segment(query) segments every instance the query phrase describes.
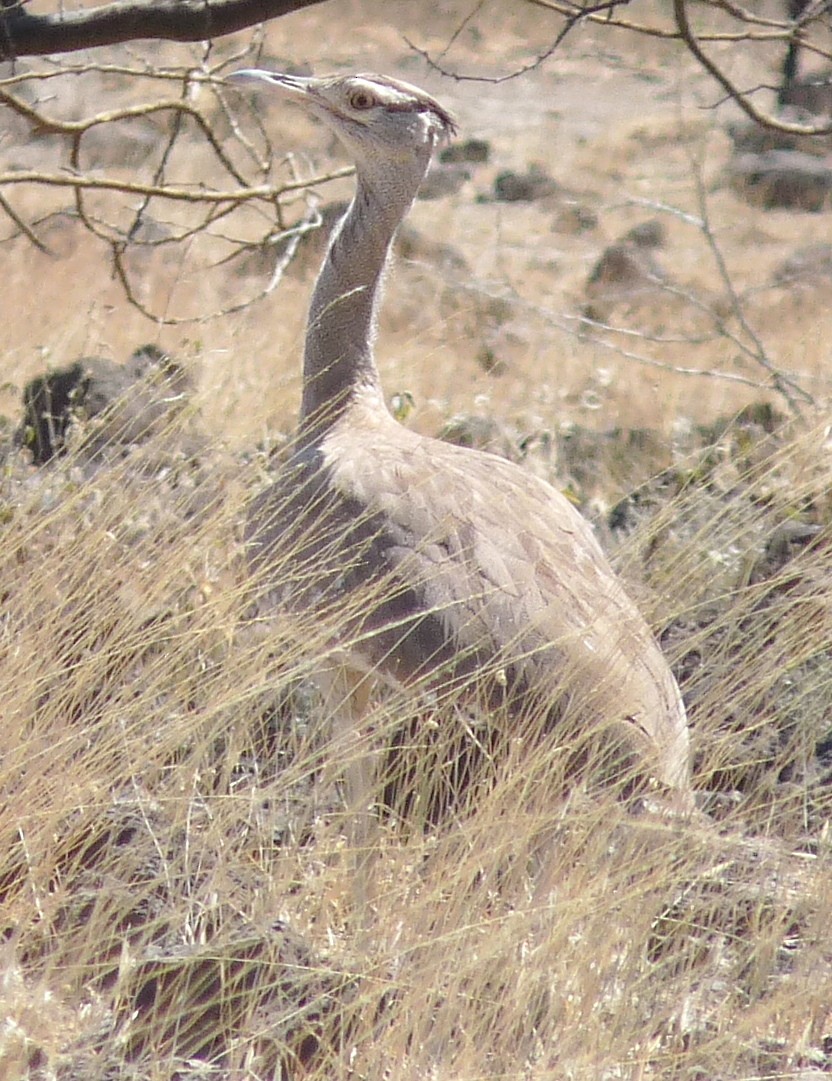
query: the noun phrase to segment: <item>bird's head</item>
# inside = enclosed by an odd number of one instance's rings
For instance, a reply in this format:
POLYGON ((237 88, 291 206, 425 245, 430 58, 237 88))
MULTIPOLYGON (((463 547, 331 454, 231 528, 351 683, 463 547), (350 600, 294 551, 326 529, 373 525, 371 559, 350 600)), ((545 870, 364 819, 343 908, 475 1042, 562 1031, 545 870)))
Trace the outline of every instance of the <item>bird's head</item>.
POLYGON ((276 73, 261 69, 245 69, 231 73, 228 78, 261 80, 273 87, 287 99, 297 103, 324 122, 341 140, 357 165, 404 163, 411 160, 427 163, 436 143, 455 134, 456 124, 453 116, 432 97, 417 87, 395 79, 373 74, 364 74, 315 78, 276 73))

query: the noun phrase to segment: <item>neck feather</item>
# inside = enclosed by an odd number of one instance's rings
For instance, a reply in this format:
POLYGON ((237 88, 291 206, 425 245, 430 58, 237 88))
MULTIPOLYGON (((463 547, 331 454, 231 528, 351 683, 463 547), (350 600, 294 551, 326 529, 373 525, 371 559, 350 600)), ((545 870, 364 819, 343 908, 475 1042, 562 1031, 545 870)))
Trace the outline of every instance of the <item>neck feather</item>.
POLYGON ((384 268, 395 231, 409 208, 424 174, 424 169, 403 185, 397 178, 381 179, 365 175, 359 170, 354 199, 333 236, 312 296, 304 355, 304 385, 301 415, 301 437, 304 442, 313 441, 323 436, 346 410, 357 389, 371 387, 381 392, 373 350, 377 300, 384 268))

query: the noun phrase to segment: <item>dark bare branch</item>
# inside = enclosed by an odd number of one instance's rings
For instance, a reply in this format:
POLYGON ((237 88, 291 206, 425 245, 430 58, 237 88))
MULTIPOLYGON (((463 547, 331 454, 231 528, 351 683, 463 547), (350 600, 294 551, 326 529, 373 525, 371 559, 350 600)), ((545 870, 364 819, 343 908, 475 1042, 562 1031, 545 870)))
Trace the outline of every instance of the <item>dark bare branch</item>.
POLYGON ((826 135, 832 133, 832 124, 808 124, 794 123, 763 112, 752 103, 747 94, 743 93, 729 78, 723 70, 702 50, 699 41, 688 20, 686 0, 674 0, 673 9, 678 31, 689 50, 701 65, 723 88, 749 118, 767 128, 797 135, 826 135))
POLYGON ((225 35, 319 3, 324 0, 152 0, 152 2, 114 3, 79 11, 60 11, 56 14, 32 15, 20 4, 0 6, 0 60, 61 53, 143 39, 159 39, 179 41, 199 41, 225 35))
MULTIPOLYGON (((566 15, 564 24, 551 44, 531 61, 511 70, 508 74, 497 76, 485 76, 477 74, 465 74, 450 70, 432 58, 429 52, 417 46, 406 38, 408 46, 425 60, 429 67, 446 77, 451 78, 458 82, 472 81, 496 84, 515 79, 539 67, 553 55, 571 29, 580 21, 593 17, 598 17, 603 13, 610 17, 618 6, 629 3, 629 0, 600 0, 588 6, 577 8, 566 15)), ((447 45, 442 55, 447 51, 447 45)))
POLYGON ((353 167, 346 167, 332 171, 320 178, 283 184, 279 186, 265 185, 221 191, 198 187, 190 188, 132 182, 109 176, 15 170, 0 174, 0 186, 16 184, 32 184, 47 187, 80 189, 86 191, 115 191, 147 197, 158 197, 178 202, 198 204, 235 204, 258 200, 272 201, 276 195, 304 189, 323 180, 338 179, 353 175, 353 167))

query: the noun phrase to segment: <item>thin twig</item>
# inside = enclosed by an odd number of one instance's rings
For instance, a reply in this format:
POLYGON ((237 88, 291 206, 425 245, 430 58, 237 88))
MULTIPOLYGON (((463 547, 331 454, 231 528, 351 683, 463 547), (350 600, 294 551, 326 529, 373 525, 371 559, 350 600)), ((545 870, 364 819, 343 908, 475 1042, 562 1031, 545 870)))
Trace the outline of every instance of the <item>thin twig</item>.
POLYGON ((43 114, 21 99, 9 93, 0 84, 0 101, 28 121, 37 132, 66 136, 73 139, 73 145, 78 146, 81 138, 85 133, 95 127, 132 119, 147 117, 159 112, 173 111, 176 115, 185 114, 195 121, 219 161, 228 173, 238 184, 245 185, 244 180, 219 143, 209 123, 198 108, 189 102, 181 99, 172 99, 102 112, 78 121, 64 121, 43 114))
MULTIPOLYGON (((500 84, 517 78, 539 67, 554 54, 564 39, 577 23, 593 15, 597 16, 602 12, 609 12, 629 0, 604 0, 588 7, 576 9, 565 15, 565 23, 551 44, 528 63, 504 75, 498 76, 485 76, 451 71, 434 60, 428 51, 417 46, 405 36, 405 42, 415 52, 424 59, 427 65, 441 75, 459 82, 476 82, 494 84, 500 84)), ((447 45, 441 55, 447 51, 447 45)))
POLYGON ((0 174, 0 185, 27 184, 38 184, 55 187, 103 191, 113 191, 144 196, 155 196, 186 203, 244 203, 257 200, 270 201, 277 196, 353 175, 354 167, 344 167, 330 172, 317 178, 280 185, 265 185, 220 191, 203 188, 194 189, 148 184, 86 174, 74 174, 46 173, 35 171, 17 171, 0 174))
POLYGON ((0 191, 0 207, 35 247, 43 253, 50 256, 54 254, 38 237, 33 230, 17 213, 0 191))
POLYGON ((675 19, 680 34, 689 50, 701 65, 723 88, 749 118, 765 127, 786 133, 800 135, 825 135, 832 134, 832 124, 820 125, 808 125, 789 122, 763 112, 756 108, 745 94, 735 85, 715 62, 710 59, 702 49, 697 38, 690 25, 687 14, 687 0, 672 0, 675 19))
MULTIPOLYGON (((701 221, 701 229, 724 288, 730 300, 732 313, 753 345, 753 349, 743 348, 744 354, 769 373, 775 390, 784 398, 794 413, 800 414, 800 404, 816 405, 812 396, 795 381, 789 377, 768 358, 764 344, 748 319, 721 250, 709 222, 707 196, 700 168, 693 168, 693 173, 701 221)), ((742 348, 744 344, 732 336, 742 348)))

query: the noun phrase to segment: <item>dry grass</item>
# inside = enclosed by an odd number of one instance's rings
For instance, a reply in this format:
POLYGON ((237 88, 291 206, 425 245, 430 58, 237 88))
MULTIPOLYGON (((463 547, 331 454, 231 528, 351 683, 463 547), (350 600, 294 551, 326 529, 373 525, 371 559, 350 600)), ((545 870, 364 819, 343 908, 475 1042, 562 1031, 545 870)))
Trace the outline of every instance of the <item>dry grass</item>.
MULTIPOLYGON (((638 525, 621 552, 630 580, 640 579, 693 708, 698 787, 712 821, 670 825, 629 817, 608 798, 558 792, 558 749, 513 750, 488 787, 472 791, 435 830, 419 827, 427 763, 444 761, 422 717, 413 752, 411 815, 378 823, 363 912, 357 908, 349 830, 328 778, 333 754, 305 678, 310 655, 326 656, 325 627, 272 628, 265 639, 244 624, 245 588, 228 563, 243 497, 240 463, 219 452, 177 468, 158 474, 159 447, 144 448, 155 471, 141 477, 135 456, 83 480, 69 460, 36 475, 11 475, 3 547, 3 908, 6 929, 2 1053, 6 1076, 83 1077, 266 1076, 322 1042, 306 1068, 313 1076, 560 1077, 775 1077, 827 1061, 830 888, 828 864, 830 667, 829 546, 820 536, 779 557, 763 544, 791 514, 828 523, 828 466, 821 466, 824 432, 797 432, 766 440, 746 430, 724 438, 675 499, 640 503, 638 525), (726 489, 720 473, 751 441, 761 461, 744 463, 726 489)), ((419 711, 413 701, 378 700, 366 742, 336 753, 378 754, 419 711)))
MULTIPOLYGON (((434 828, 423 821, 455 740, 484 740, 472 717, 450 703, 440 728, 417 700, 378 695, 367 730, 353 745, 333 748, 307 673, 329 650, 326 626, 252 626, 238 532, 246 501, 272 468, 266 452, 292 424, 299 388, 297 361, 310 275, 288 274, 272 298, 233 318, 159 330, 157 339, 187 361, 198 383, 193 408, 163 435, 92 467, 81 452, 36 471, 17 450, 6 453, 0 495, 0 808, 2 927, 0 1077, 13 1079, 349 1077, 746 1080, 832 1073, 832 893, 829 828, 832 769, 832 568, 827 355, 830 316, 822 290, 767 287, 773 266, 829 219, 747 208, 722 187, 708 192, 708 221, 768 354, 817 399, 791 422, 764 411, 726 429, 713 423, 752 401, 783 401, 739 383, 681 375, 649 363, 719 370, 765 382, 763 370, 688 300, 664 298, 621 316, 624 331, 649 329, 656 341, 611 333, 603 340, 641 355, 637 361, 592 340, 577 322, 585 278, 603 246, 648 214, 621 193, 701 213, 690 161, 702 156, 706 188, 714 183, 728 150, 717 119, 688 107, 701 86, 679 57, 589 31, 569 42, 558 65, 504 88, 443 85, 417 68, 393 25, 415 35, 409 4, 390 5, 389 26, 359 2, 282 19, 267 34, 272 56, 303 55, 315 68, 376 67, 422 82, 456 103, 470 134, 492 137, 497 159, 451 202, 417 204, 412 221, 423 233, 449 240, 467 259, 484 293, 499 293, 511 311, 502 376, 480 367, 482 309, 451 298, 446 270, 402 264, 389 284, 379 346, 386 390, 414 394, 414 425, 433 434, 454 417, 486 422, 494 445, 576 493, 663 641, 691 709, 697 787, 707 819, 669 824, 629 816, 610 798, 562 783, 562 747, 513 744, 434 828), (590 233, 559 232, 556 207, 475 202, 498 169, 550 156, 554 130, 563 142, 550 168, 600 215, 590 233), (332 763, 370 754, 384 786, 387 746, 402 740, 397 811, 379 818, 363 856, 351 850, 351 819, 339 802, 332 763), (652 84, 632 69, 647 63, 652 84)), ((48 260, 20 238, 6 242, 4 412, 17 421, 22 383, 44 367, 97 351, 123 357, 154 329, 124 302, 99 244, 65 221, 51 235, 60 256, 48 260)), ((217 235, 142 257, 144 299, 172 315, 216 311, 259 283, 212 265, 229 251, 217 235)), ((486 10, 487 50, 469 28, 456 45, 461 60, 502 67, 549 37, 540 9, 506 17, 486 10)), ((687 294, 722 297, 703 231, 670 213, 664 259, 687 294)), ((271 110, 268 124, 324 167, 332 149, 318 130, 271 110)), ((210 165, 195 146, 174 165, 188 179, 203 179, 210 165)), ((55 148, 23 141, 2 151, 48 162, 55 148)), ((459 12, 438 16, 428 45, 445 44, 459 12)), ((128 100, 136 88, 112 78, 109 90, 128 100)), ((18 209, 52 209, 27 192, 18 209)), ((147 167, 108 160, 127 176, 147 167)))

